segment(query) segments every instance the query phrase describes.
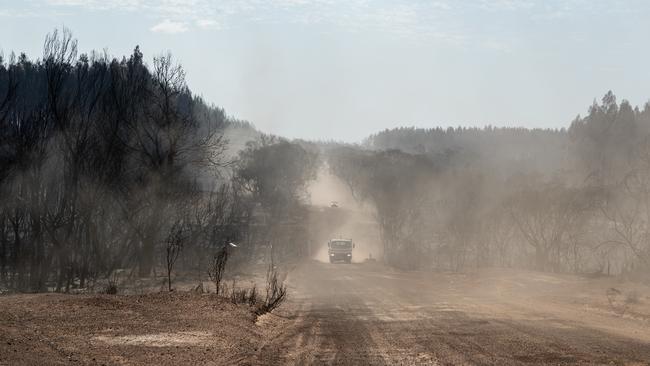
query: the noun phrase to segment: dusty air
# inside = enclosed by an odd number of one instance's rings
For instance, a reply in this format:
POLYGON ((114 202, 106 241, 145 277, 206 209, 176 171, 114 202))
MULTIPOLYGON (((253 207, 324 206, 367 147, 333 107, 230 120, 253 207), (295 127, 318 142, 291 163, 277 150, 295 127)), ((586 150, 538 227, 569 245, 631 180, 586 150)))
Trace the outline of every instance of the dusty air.
POLYGON ((269 0, 116 1, 31 0, 0 5, 0 365, 650 365, 650 97, 649 4, 634 0, 613 2, 469 0, 465 1, 269 0))

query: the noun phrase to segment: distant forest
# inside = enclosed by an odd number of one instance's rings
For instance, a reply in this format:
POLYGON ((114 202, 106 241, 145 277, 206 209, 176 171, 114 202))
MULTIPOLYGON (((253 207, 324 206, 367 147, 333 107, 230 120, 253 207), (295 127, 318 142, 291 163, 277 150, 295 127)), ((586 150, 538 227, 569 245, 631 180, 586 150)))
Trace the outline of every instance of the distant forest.
POLYGON ((76 42, 68 30, 48 34, 41 59, 31 60, 24 54, 0 59, 0 287, 14 291, 68 291, 86 288, 96 281, 125 271, 130 278, 147 277, 174 269, 204 274, 212 256, 230 243, 245 243, 232 253, 231 263, 245 264, 264 258, 280 261, 307 257, 309 214, 307 187, 322 166, 345 182, 356 199, 373 206, 387 265, 408 269, 466 270, 486 266, 507 266, 559 272, 622 274, 648 273, 650 261, 650 104, 640 110, 608 93, 566 129, 554 130, 497 127, 433 129, 399 128, 376 133, 358 145, 296 141, 265 135, 193 94, 185 82, 185 72, 169 53, 155 57, 152 65, 147 65, 138 46, 129 57, 115 58, 103 53, 78 54, 76 42))
POLYGON ((598 102, 594 102, 584 117, 577 116, 568 129, 552 130, 492 127, 478 128, 398 128, 377 133, 367 138, 362 145, 364 149, 341 147, 332 149, 331 167, 363 199, 373 203, 376 207, 388 262, 401 267, 410 268, 434 265, 438 267, 459 270, 469 267, 492 266, 515 266, 542 270, 599 273, 643 273, 649 269, 650 259, 650 103, 640 110, 624 100, 619 104, 611 90, 598 102))

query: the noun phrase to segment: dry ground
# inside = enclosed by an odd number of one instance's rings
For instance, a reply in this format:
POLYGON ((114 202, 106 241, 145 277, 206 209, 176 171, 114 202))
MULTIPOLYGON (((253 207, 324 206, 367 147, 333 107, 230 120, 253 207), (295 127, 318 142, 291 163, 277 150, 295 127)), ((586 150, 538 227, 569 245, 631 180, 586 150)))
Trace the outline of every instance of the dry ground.
POLYGON ((211 295, 184 293, 118 296, 99 295, 13 295, 0 297, 0 364, 14 365, 53 364, 150 364, 164 365, 201 364, 366 364, 389 365, 643 365, 650 364, 650 291, 648 287, 611 278, 596 279, 518 271, 489 270, 468 274, 398 272, 376 265, 361 264, 353 265, 308 262, 300 265, 289 274, 291 300, 275 314, 256 319, 246 307, 232 305, 211 295))
POLYGON ((260 334, 253 315, 246 307, 233 305, 210 294, 202 295, 189 292, 142 295, 114 296, 106 295, 60 295, 56 294, 14 295, 0 297, 0 365, 39 365, 78 364, 103 365, 126 364, 154 364, 161 365, 202 364, 210 365, 241 364, 255 352, 260 340, 260 334))
POLYGON ((647 286, 623 283, 613 278, 596 279, 518 271, 489 270, 471 274, 407 273, 390 270, 379 266, 312 263, 297 268, 290 276, 293 292, 292 302, 278 312, 288 316, 278 328, 277 335, 262 348, 260 359, 269 364, 483 365, 646 365, 650 362, 650 293, 647 286), (612 305, 606 294, 614 286, 619 292, 611 295, 612 305))

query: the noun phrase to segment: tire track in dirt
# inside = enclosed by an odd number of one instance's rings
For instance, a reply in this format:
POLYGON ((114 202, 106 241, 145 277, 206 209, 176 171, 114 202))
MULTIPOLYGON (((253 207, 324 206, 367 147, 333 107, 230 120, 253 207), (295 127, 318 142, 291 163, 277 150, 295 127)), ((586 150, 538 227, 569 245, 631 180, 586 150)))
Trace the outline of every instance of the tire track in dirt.
MULTIPOLYGON (((570 303, 551 309, 529 301, 515 301, 505 296, 503 291, 490 291, 480 279, 459 275, 401 273, 375 265, 335 265, 319 263, 308 263, 298 267, 289 277, 292 297, 282 313, 294 314, 293 319, 282 319, 273 336, 258 354, 257 363, 262 364, 321 364, 342 365, 351 364, 390 365, 536 365, 646 364, 650 357, 650 344, 643 339, 650 334, 632 338, 608 332, 589 322, 597 322, 603 317, 580 312, 580 307, 570 303)), ((621 320, 609 319, 609 327, 621 320)), ((526 286, 517 286, 517 290, 526 290, 526 286)))

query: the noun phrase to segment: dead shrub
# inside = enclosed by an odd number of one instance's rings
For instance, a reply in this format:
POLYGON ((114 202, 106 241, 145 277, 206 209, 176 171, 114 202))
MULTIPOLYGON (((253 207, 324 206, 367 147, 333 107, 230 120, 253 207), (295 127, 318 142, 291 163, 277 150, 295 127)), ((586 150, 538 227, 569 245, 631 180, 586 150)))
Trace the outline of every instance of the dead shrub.
POLYGON ((610 306, 615 313, 622 315, 626 312, 628 304, 625 301, 623 297, 623 293, 617 289, 612 287, 606 290, 606 296, 608 300, 610 306))
POLYGON ((227 247, 223 246, 213 257, 208 270, 208 275, 212 282, 214 283, 215 287, 216 294, 225 293, 222 283, 225 271, 226 264, 228 259, 228 254, 227 247))
POLYGON ((257 308, 256 314, 261 315, 272 311, 278 307, 286 300, 287 292, 287 288, 283 281, 278 278, 278 271, 270 265, 266 277, 266 294, 264 300, 257 308))
POLYGON ((117 282, 114 278, 110 278, 112 279, 109 279, 107 284, 103 291, 104 294, 112 295, 116 295, 118 292, 118 287, 117 282))
POLYGON ((172 282, 172 272, 175 264, 183 248, 186 237, 186 229, 184 224, 180 221, 177 221, 170 229, 170 231, 165 243, 165 260, 167 275, 167 283, 169 292, 173 291, 171 284, 172 282))
POLYGON ((253 287, 249 290, 247 299, 250 306, 256 306, 259 300, 259 296, 257 290, 257 288, 254 284, 253 287))
POLYGON ((202 294, 207 292, 203 284, 203 282, 201 282, 194 288, 194 292, 197 293, 202 294))

